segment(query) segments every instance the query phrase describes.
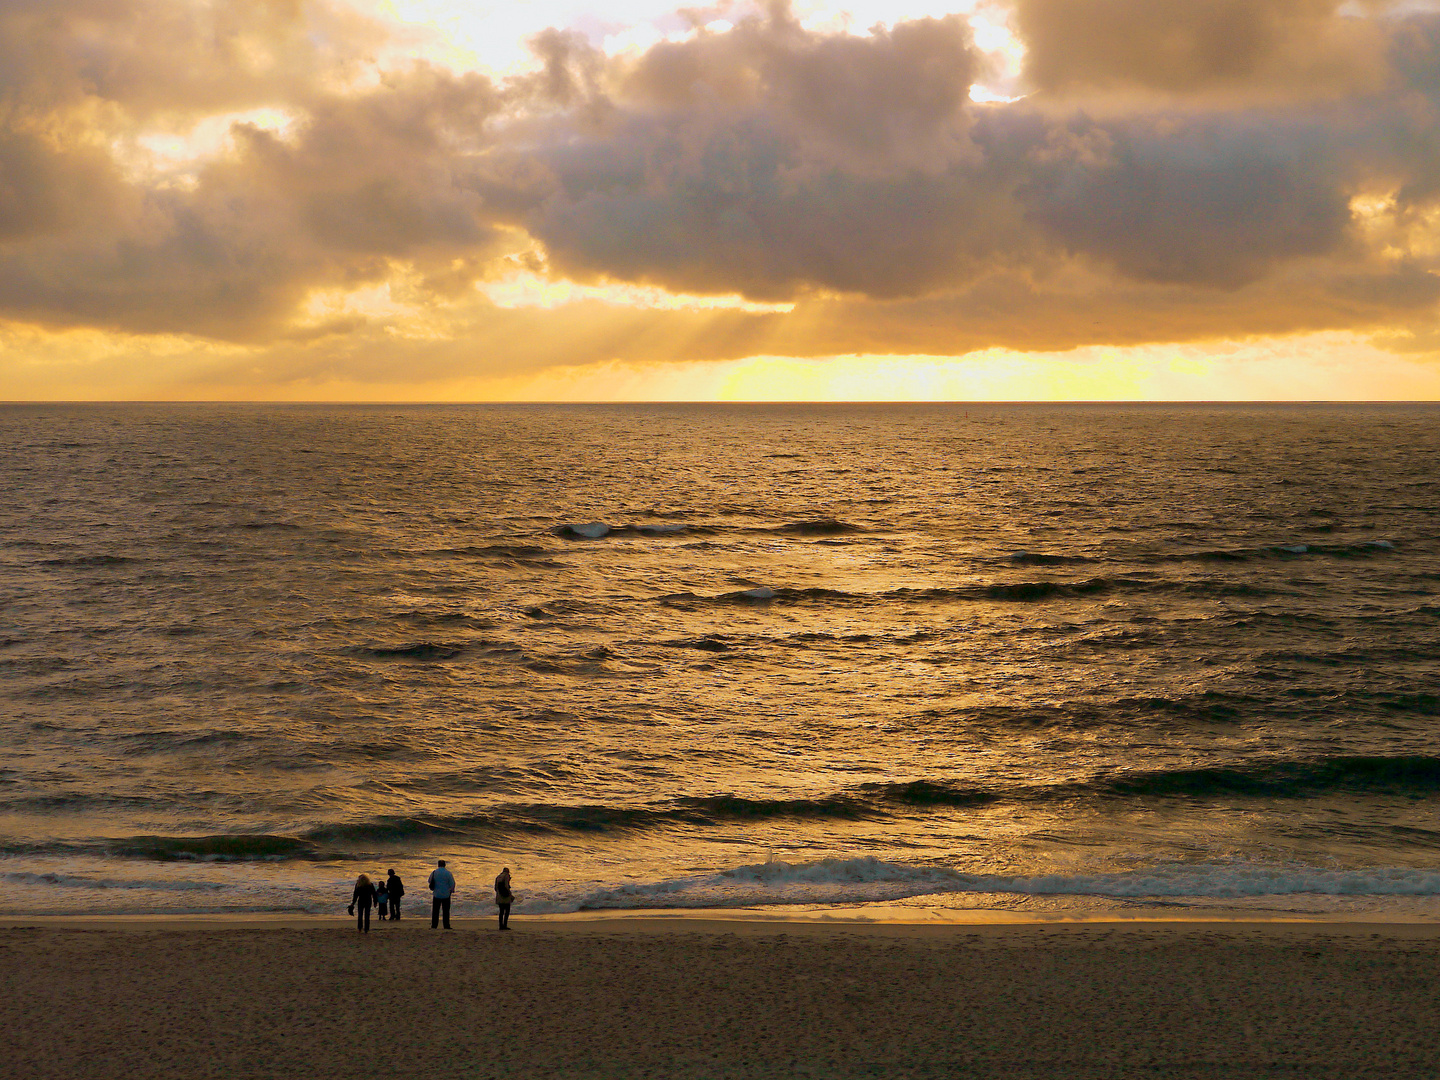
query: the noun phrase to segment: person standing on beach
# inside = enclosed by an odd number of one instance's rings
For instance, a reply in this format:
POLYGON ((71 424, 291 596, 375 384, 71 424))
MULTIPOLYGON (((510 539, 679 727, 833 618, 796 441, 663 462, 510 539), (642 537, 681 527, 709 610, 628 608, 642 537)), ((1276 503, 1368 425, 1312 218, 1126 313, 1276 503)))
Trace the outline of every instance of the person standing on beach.
POLYGON ((388 919, 388 904, 389 898, 386 884, 384 879, 380 879, 377 873, 377 878, 379 882, 376 887, 376 902, 378 910, 378 917, 382 922, 388 919))
POLYGON ((357 931, 368 933, 370 921, 370 910, 376 896, 376 889, 368 877, 363 873, 357 878, 348 909, 349 914, 355 915, 357 919, 357 931))
POLYGON ((510 885, 511 879, 511 874, 508 867, 504 867, 494 881, 495 899, 499 914, 499 930, 508 930, 508 922, 511 908, 514 898, 510 885))
POLYGON ((404 888, 403 883, 393 868, 388 870, 388 875, 385 884, 389 897, 391 921, 397 921, 401 918, 400 901, 404 894, 404 888))
POLYGON ((446 867, 446 861, 438 860, 437 867, 428 878, 428 886, 432 892, 432 929, 439 927, 443 913, 443 925, 446 930, 450 929, 450 911, 451 901, 455 888, 455 880, 453 875, 446 867))

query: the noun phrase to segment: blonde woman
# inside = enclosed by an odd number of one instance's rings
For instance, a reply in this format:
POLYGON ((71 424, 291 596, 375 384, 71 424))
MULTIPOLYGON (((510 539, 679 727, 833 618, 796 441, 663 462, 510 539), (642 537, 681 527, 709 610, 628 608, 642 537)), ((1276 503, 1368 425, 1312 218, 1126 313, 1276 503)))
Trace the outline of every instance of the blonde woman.
POLYGON ((376 898, 376 890, 368 876, 362 873, 356 880, 348 912, 357 917, 357 931, 368 933, 370 920, 370 909, 376 898))

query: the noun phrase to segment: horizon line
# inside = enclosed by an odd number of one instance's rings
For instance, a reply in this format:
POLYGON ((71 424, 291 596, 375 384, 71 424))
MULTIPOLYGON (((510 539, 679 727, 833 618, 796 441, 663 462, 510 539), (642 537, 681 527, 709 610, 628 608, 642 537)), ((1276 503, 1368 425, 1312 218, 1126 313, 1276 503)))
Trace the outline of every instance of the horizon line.
POLYGON ((1057 406, 1080 405, 1133 406, 1362 405, 1440 405, 1440 399, 1223 399, 847 399, 620 399, 585 401, 569 400, 447 400, 429 399, 393 400, 331 399, 278 400, 262 399, 156 399, 0 399, 0 407, 60 405, 179 405, 358 406, 389 407, 412 406, 614 406, 636 405, 773 406, 812 405, 853 406, 857 405, 1012 406, 1057 406))

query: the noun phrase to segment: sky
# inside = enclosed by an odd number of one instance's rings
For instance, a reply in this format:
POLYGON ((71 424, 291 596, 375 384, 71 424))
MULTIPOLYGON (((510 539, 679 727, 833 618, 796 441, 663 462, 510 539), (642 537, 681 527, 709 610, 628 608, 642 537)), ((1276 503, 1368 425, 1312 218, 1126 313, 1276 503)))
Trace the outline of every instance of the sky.
POLYGON ((0 0, 0 400, 823 400, 1440 399, 1440 2, 1432 0, 839 0, 673 6, 659 0, 0 0))

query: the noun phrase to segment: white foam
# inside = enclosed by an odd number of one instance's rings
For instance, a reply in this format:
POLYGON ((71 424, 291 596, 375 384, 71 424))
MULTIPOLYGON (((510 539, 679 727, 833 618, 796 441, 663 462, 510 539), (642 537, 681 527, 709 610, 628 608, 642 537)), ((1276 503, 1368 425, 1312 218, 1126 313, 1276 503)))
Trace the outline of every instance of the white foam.
POLYGON ((595 539, 603 538, 611 531, 611 527, 605 523, 596 521, 582 524, 570 524, 562 527, 567 531, 575 535, 586 538, 595 539))
POLYGON ((742 598, 756 600, 769 600, 775 598, 777 592, 772 588, 762 586, 738 592, 734 595, 742 598))
MULTIPOLYGON (((780 861, 743 866, 717 873, 597 889, 576 899, 579 908, 714 907, 872 902, 957 893, 1128 898, 1239 898, 1289 896, 1304 894, 1334 897, 1440 897, 1440 870, 1394 867, 1341 870, 1287 865, 1267 866, 1239 863, 1178 864, 1128 872, 1016 876, 967 873, 943 866, 917 866, 865 857, 790 864, 780 861)), ((568 897, 547 896, 545 910, 574 910, 568 897)))

